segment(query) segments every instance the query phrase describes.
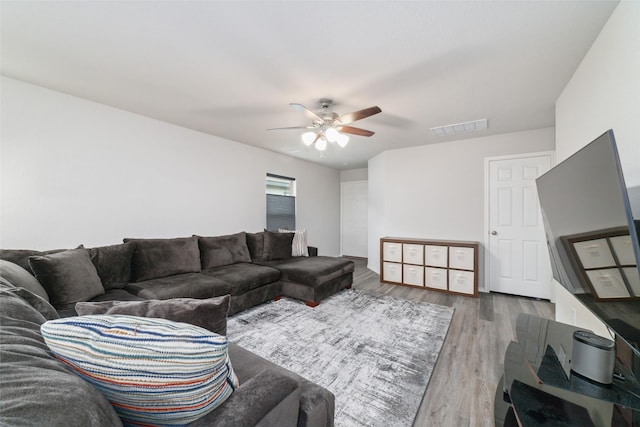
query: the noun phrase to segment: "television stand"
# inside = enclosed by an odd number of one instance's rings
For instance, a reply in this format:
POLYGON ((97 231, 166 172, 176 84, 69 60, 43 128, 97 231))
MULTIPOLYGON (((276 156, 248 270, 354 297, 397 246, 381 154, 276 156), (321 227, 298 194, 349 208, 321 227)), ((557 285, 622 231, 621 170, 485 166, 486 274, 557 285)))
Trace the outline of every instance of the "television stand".
POLYGON ((496 391, 494 414, 496 427, 553 425, 558 426, 640 426, 640 386, 630 372, 616 362, 615 372, 623 373, 623 377, 615 378, 613 384, 604 385, 583 378, 571 372, 570 367, 574 332, 580 328, 523 313, 519 315, 516 324, 517 340, 510 343, 505 354, 504 363, 504 374, 496 391))

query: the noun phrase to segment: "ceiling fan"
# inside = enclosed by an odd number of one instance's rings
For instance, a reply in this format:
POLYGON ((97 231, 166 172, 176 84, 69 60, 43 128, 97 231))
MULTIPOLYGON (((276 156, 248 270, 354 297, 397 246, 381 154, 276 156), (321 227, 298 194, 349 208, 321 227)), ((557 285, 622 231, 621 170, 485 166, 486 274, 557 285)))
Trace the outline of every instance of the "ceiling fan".
POLYGON ((323 151, 327 148, 327 142, 336 143, 341 147, 345 147, 349 140, 348 134, 370 137, 375 132, 347 125, 354 122, 371 116, 380 113, 382 110, 377 106, 367 108, 340 116, 336 113, 329 110, 333 102, 331 99, 321 99, 320 104, 323 110, 316 113, 301 104, 295 103, 290 103, 291 106, 300 111, 306 112, 309 117, 313 120, 311 125, 307 126, 298 126, 267 129, 271 130, 300 129, 311 129, 311 131, 302 134, 303 143, 308 146, 314 145, 318 150, 323 151))

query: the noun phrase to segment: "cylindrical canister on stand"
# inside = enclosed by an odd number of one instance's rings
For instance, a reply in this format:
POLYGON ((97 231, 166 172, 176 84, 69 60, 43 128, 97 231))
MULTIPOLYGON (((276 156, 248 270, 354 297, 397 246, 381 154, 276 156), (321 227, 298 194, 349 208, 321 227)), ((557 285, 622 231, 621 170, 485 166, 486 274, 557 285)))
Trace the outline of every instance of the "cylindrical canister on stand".
POLYGON ((575 331, 573 335, 573 345, 571 365, 571 370, 584 377, 602 384, 611 384, 615 362, 615 343, 608 339, 599 336, 587 331, 575 331))

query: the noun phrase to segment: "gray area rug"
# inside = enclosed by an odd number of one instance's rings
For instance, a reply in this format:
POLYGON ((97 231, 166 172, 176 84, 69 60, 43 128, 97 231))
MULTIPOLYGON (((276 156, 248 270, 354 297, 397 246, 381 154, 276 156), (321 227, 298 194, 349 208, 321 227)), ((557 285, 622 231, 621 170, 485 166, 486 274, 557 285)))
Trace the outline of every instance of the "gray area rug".
POLYGON ((317 307, 311 308, 298 301, 286 298, 258 306, 230 317, 228 323, 228 336, 230 340, 267 359, 329 389, 336 397, 336 426, 367 426, 406 427, 412 425, 447 333, 454 309, 437 305, 400 299, 354 289, 340 292, 325 300, 317 307))

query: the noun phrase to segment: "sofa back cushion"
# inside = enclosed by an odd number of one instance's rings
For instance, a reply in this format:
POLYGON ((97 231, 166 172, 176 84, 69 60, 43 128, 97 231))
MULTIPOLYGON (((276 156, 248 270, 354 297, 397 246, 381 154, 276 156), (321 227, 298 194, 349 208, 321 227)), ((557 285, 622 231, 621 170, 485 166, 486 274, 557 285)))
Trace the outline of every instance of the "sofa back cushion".
POLYGON ((224 296, 204 299, 182 298, 175 298, 167 300, 123 301, 81 302, 76 304, 75 309, 78 315, 108 314, 113 315, 125 315, 158 318, 195 325, 221 335, 226 335, 227 319, 230 303, 230 294, 224 296))
POLYGON ((46 290, 52 305, 58 309, 63 309, 80 301, 86 301, 94 297, 104 294, 104 289, 95 267, 91 261, 88 251, 84 247, 46 255, 38 255, 29 257, 29 263, 38 280, 46 290))
POLYGON ((125 243, 130 242, 134 242, 136 246, 133 254, 132 263, 132 280, 136 282, 141 281, 165 277, 177 274, 197 272, 201 270, 200 256, 197 237, 191 237, 187 238, 151 239, 124 239, 125 243))
POLYGON ((243 262, 251 262, 251 256, 247 245, 246 232, 242 232, 231 235, 211 237, 198 237, 198 241, 201 260, 201 265, 203 269, 223 266, 243 262))
POLYGON ((226 338, 196 326, 161 319, 116 315, 89 315, 49 321, 41 325, 41 331, 46 343, 55 355, 69 365, 74 371, 96 387, 109 399, 125 423, 140 425, 183 425, 194 421, 210 412, 223 403, 239 385, 227 353, 228 342, 226 338))
POLYGON ((88 249, 91 260, 95 267, 105 290, 125 288, 123 287, 131 281, 131 269, 133 253, 135 249, 135 243, 129 242, 130 243, 119 244, 88 249))
MULTIPOLYGON (((2 365, 2 392, 0 392, 0 425, 5 426, 15 425, 26 426, 91 426, 100 427, 121 426, 121 422, 109 401, 94 387, 72 372, 51 354, 40 333, 40 325, 46 321, 45 317, 23 298, 25 290, 21 288, 13 288, 0 277, 0 299, 2 308, 0 312, 0 358, 2 365)), ((46 304, 45 300, 39 299, 40 303, 46 304)), ((50 305, 50 311, 55 311, 50 305)))
POLYGON ((23 268, 28 272, 33 275, 35 274, 31 269, 28 260, 29 256, 41 255, 45 255, 60 252, 67 250, 68 249, 57 249, 45 251, 41 251, 28 249, 0 249, 0 259, 8 261, 16 264, 23 268))
POLYGON ((249 250, 251 259, 254 261, 264 261, 264 232, 258 232, 256 233, 246 233, 246 238, 247 246, 249 250))
POLYGON ((22 267, 6 260, 0 259, 0 277, 2 277, 9 281, 13 286, 24 288, 39 296, 49 302, 49 297, 46 291, 33 275, 22 267))
POLYGON ((310 256, 309 255, 306 230, 293 230, 279 229, 278 231, 281 233, 295 233, 292 242, 292 257, 306 256, 310 256))
POLYGON ((292 244, 294 233, 281 233, 268 231, 264 231, 264 245, 263 260, 277 260, 292 258, 292 244))

